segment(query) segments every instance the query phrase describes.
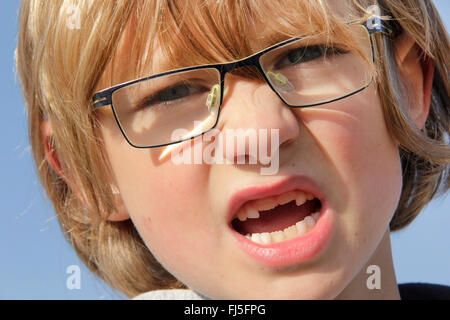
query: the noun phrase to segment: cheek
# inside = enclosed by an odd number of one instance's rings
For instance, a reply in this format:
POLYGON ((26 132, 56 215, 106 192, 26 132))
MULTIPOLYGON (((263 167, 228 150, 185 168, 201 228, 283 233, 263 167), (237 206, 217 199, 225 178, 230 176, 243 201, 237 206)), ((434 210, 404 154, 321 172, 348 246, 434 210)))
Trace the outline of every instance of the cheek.
POLYGON ((138 212, 142 213, 155 211, 154 215, 170 212, 170 208, 178 209, 178 207, 183 208, 184 204, 191 200, 189 208, 196 205, 194 195, 201 195, 205 193, 203 189, 207 175, 203 166, 175 165, 169 157, 159 162, 159 157, 163 149, 139 149, 131 147, 126 141, 118 129, 116 124, 109 121, 103 120, 102 132, 108 157, 114 177, 125 205, 130 213, 138 212))
POLYGON ((145 219, 141 223, 146 225, 146 229, 150 232, 162 234, 165 233, 171 235, 167 238, 177 239, 182 235, 190 234, 192 230, 186 230, 194 228, 204 219, 208 219, 204 215, 208 208, 208 203, 205 203, 207 190, 205 170, 202 170, 201 166, 179 166, 168 164, 165 167, 147 168, 147 173, 136 179, 142 179, 142 176, 148 177, 148 181, 142 181, 135 184, 136 188, 131 188, 130 192, 126 192, 124 196, 129 208, 133 220, 137 222, 141 219, 145 219))
POLYGON ((207 195, 207 170, 202 165, 196 166, 173 166, 169 168, 157 168, 152 176, 158 175, 162 180, 153 187, 153 195, 149 196, 146 192, 140 192, 140 195, 133 195, 133 199, 129 200, 131 217, 136 228, 154 257, 170 272, 185 283, 189 283, 208 270, 208 266, 214 264, 216 255, 214 248, 219 247, 220 238, 214 237, 218 230, 215 230, 207 195), (144 203, 140 202, 139 208, 134 205, 140 199, 146 199, 144 203), (199 266, 198 259, 203 261, 205 265, 199 266))
POLYGON ((329 162, 340 176, 346 187, 341 190, 347 190, 347 194, 341 194, 345 199, 336 199, 340 204, 342 208, 349 206, 357 212, 364 211, 364 218, 372 217, 385 222, 394 213, 401 191, 401 168, 397 146, 388 134, 379 100, 374 89, 371 89, 332 105, 328 109, 323 108, 316 111, 312 110, 301 117, 329 162))
POLYGON ((108 154, 124 205, 140 235, 154 256, 167 269, 176 275, 180 265, 184 267, 195 265, 196 257, 202 256, 207 259, 214 241, 209 231, 200 226, 212 224, 208 199, 208 167, 203 165, 174 165, 170 158, 160 163, 154 162, 158 157, 158 150, 133 149, 119 141, 112 141, 108 148, 108 154))

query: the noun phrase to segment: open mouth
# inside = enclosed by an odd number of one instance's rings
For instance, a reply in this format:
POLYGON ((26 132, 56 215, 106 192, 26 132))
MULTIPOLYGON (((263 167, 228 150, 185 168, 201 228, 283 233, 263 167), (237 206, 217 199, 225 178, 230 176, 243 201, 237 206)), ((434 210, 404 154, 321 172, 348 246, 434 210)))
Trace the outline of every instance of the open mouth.
POLYGON ((227 220, 233 238, 241 252, 252 261, 266 266, 278 268, 313 260, 327 250, 333 236, 335 227, 335 213, 332 206, 319 186, 310 177, 298 175, 284 177, 270 183, 256 183, 237 190, 229 199, 227 220))
POLYGON ((245 203, 240 208, 231 223, 233 229, 254 243, 266 245, 285 241, 296 237, 305 235, 314 228, 318 220, 322 206, 321 201, 308 192, 294 190, 279 195, 256 200, 252 200, 245 203))

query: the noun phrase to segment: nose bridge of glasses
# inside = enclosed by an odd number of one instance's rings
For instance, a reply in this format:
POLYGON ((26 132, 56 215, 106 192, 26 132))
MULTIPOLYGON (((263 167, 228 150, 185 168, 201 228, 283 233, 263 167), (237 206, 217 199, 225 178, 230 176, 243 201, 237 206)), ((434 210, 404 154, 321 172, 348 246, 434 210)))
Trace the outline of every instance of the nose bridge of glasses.
MULTIPOLYGON (((236 76, 250 80, 255 80, 262 83, 268 81, 275 91, 280 91, 286 93, 290 93, 294 90, 293 86, 287 77, 281 73, 277 72, 267 71, 263 70, 259 60, 261 55, 262 54, 258 53, 244 59, 232 62, 233 63, 224 64, 222 68, 223 78, 228 73, 234 76, 236 76)), ((207 102, 208 110, 210 108, 207 102)))
POLYGON ((259 54, 257 54, 252 56, 223 65, 222 70, 224 77, 226 73, 231 73, 231 74, 247 78, 263 81, 264 79, 261 74, 259 63, 259 54))

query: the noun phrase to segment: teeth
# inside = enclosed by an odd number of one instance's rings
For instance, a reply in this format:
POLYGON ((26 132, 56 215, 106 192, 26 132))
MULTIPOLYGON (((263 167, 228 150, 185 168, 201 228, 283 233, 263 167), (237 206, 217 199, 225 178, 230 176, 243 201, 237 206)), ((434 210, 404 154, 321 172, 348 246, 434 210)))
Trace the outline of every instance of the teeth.
POLYGON ((296 227, 299 234, 306 234, 308 231, 308 229, 304 221, 300 221, 296 223, 296 227))
POLYGON ((244 210, 242 209, 238 212, 237 217, 240 221, 246 221, 247 219, 247 212, 244 210))
POLYGON ((254 206, 259 209, 257 210, 259 211, 263 211, 270 210, 276 207, 277 205, 276 201, 273 201, 273 199, 265 199, 256 201, 254 206))
POLYGON ((240 221, 244 221, 248 219, 246 218, 256 219, 260 217, 259 212, 273 209, 279 205, 283 205, 295 200, 297 206, 301 206, 308 200, 314 199, 314 196, 312 194, 300 191, 290 191, 276 197, 268 198, 252 202, 251 205, 247 205, 238 212, 237 217, 240 221))
POLYGON ((314 198, 314 196, 312 194, 306 193, 306 199, 309 200, 313 200, 314 198))
POLYGON ((272 242, 272 241, 270 233, 264 233, 260 234, 260 240, 262 244, 271 244, 272 242))
MULTIPOLYGON (((295 200, 297 206, 303 205, 306 201, 314 199, 313 195, 309 193, 300 191, 291 191, 275 197, 254 201, 250 204, 248 204, 241 208, 237 214, 237 218, 241 221, 245 221, 248 219, 256 219, 260 218, 260 211, 265 211, 270 210, 279 205, 283 205, 295 200)), ((280 242, 285 240, 304 235, 314 228, 316 222, 319 218, 320 212, 315 212, 298 222, 294 225, 279 231, 268 233, 254 233, 245 235, 247 239, 256 243, 263 244, 268 244, 280 242)))
POLYGON ((257 233, 253 233, 251 236, 251 241, 254 242, 262 244, 261 238, 261 234, 257 233))
POLYGON ((296 237, 298 233, 296 232, 298 231, 295 225, 292 226, 287 228, 283 231, 285 235, 286 239, 290 239, 296 237))
POLYGON ((259 211, 251 207, 247 207, 247 217, 251 219, 256 219, 260 217, 259 211))
POLYGON ((294 192, 288 192, 283 194, 278 197, 278 203, 279 205, 283 205, 290 202, 294 200, 296 196, 296 193, 294 192))
POLYGON ((296 205, 299 206, 303 205, 306 201, 306 194, 304 193, 299 193, 296 198, 295 201, 296 201, 296 205))
POLYGON ((320 212, 316 212, 312 214, 311 215, 316 222, 317 222, 318 218, 319 220, 320 212))
POLYGON ((271 233, 270 233, 272 241, 273 242, 280 242, 284 240, 285 240, 285 236, 283 231, 276 231, 271 233))
POLYGON ((306 226, 307 226, 308 230, 311 230, 315 225, 315 220, 310 216, 306 216, 308 217, 305 217, 303 221, 304 221, 306 226))
POLYGON ((241 221, 245 221, 249 218, 252 219, 256 219, 260 217, 259 211, 249 206, 243 207, 245 208, 240 209, 237 215, 237 218, 241 221))
POLYGON ((317 219, 313 217, 319 217, 319 211, 304 218, 304 220, 298 222, 294 225, 284 229, 283 231, 276 231, 269 233, 258 233, 248 234, 244 236, 253 242, 260 244, 266 245, 279 242, 290 239, 296 237, 304 235, 314 228, 317 219))

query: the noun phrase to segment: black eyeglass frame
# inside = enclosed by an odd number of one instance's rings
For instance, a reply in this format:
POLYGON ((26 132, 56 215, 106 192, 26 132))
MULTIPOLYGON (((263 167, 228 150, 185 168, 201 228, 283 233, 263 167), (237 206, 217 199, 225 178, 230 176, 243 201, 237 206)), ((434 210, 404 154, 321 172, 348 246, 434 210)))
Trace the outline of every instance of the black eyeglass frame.
MULTIPOLYGON (((298 40, 303 39, 303 37, 294 37, 271 46, 240 60, 224 63, 188 67, 169 71, 150 76, 129 81, 104 89, 94 94, 93 99, 92 111, 102 107, 110 105, 116 122, 121 132, 127 141, 132 147, 144 149, 162 147, 194 139, 207 133, 216 127, 219 120, 223 99, 224 86, 226 73, 238 68, 250 66, 255 66, 271 89, 285 104, 291 108, 301 108, 312 107, 326 104, 341 100, 358 93, 364 90, 371 85, 373 81, 373 76, 369 83, 353 92, 337 98, 323 102, 306 105, 291 105, 283 98, 273 86, 267 77, 260 63, 260 57, 273 50, 298 40), (220 83, 221 91, 216 121, 212 127, 204 132, 185 139, 163 144, 146 146, 135 145, 128 137, 120 122, 113 104, 112 96, 114 92, 125 87, 141 82, 169 75, 190 71, 204 69, 216 69, 220 75, 220 83)), ((376 33, 391 34, 392 32, 387 23, 382 20, 377 16, 372 16, 364 22, 360 24, 365 27, 369 35, 373 63, 375 63, 374 47, 372 38, 372 34, 376 33)))

